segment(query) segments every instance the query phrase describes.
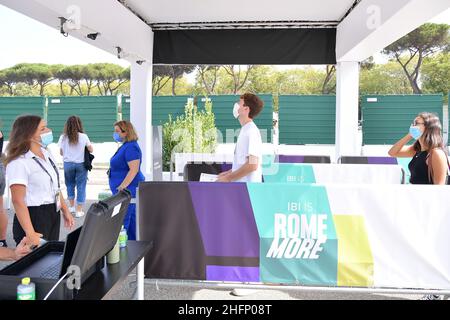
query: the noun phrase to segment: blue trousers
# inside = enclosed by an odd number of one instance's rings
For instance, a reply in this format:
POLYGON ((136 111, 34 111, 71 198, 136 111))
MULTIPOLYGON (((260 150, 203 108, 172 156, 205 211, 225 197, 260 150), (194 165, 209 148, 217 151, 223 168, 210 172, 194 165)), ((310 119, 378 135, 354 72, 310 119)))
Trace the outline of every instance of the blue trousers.
POLYGON ((127 231, 128 239, 131 240, 136 240, 136 205, 134 204, 130 204, 126 215, 124 219, 124 227, 127 231))
POLYGON ((83 163, 64 162, 64 169, 65 183, 67 187, 68 199, 73 201, 75 198, 75 188, 76 186, 77 193, 76 202, 80 205, 84 204, 86 199, 86 187, 88 172, 85 168, 83 163))
MULTIPOLYGON (((134 204, 130 204, 128 208, 128 210, 125 216, 123 224, 125 229, 127 230, 128 240, 136 240, 136 205, 134 204)), ((111 180, 110 178, 109 185, 110 183, 110 188, 113 195, 118 193, 116 185, 117 186, 120 184, 122 180, 121 181, 111 180)), ((136 193, 137 185, 130 185, 127 189, 131 192, 133 201, 136 197, 136 193)))

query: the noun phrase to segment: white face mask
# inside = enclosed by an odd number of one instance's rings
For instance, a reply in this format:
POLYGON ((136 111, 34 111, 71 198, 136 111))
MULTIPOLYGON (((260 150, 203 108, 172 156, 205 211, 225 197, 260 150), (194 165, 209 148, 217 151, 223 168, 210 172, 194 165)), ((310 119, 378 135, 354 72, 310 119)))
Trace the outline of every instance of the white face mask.
POLYGON ((240 107, 238 103, 235 103, 233 109, 233 115, 237 120, 239 116, 238 110, 239 108, 240 107))

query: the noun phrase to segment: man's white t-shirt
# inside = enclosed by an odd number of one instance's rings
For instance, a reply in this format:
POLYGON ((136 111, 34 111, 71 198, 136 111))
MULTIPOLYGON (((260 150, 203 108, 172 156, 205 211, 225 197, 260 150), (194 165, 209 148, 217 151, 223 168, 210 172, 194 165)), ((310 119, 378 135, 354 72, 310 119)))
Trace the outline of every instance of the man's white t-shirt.
POLYGON ((247 158, 251 155, 259 158, 257 170, 238 180, 235 182, 262 182, 262 141, 260 132, 258 128, 252 120, 242 127, 238 138, 235 150, 232 168, 233 172, 239 169, 243 165, 247 162, 247 158))
POLYGON ((58 144, 63 152, 63 162, 84 163, 84 151, 85 147, 90 145, 91 143, 87 135, 83 133, 78 133, 78 144, 70 144, 67 135, 61 135, 58 144))

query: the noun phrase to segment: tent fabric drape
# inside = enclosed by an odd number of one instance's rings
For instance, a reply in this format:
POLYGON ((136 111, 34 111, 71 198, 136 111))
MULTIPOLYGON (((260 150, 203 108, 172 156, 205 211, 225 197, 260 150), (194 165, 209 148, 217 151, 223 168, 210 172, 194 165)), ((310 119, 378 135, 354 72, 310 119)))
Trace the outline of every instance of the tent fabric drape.
POLYGON ((156 30, 154 34, 154 41, 153 64, 213 64, 220 65, 233 64, 238 65, 253 64, 279 65, 302 64, 336 64, 335 48, 336 44, 336 28, 323 28, 307 29, 302 29, 253 29, 189 30, 156 30))

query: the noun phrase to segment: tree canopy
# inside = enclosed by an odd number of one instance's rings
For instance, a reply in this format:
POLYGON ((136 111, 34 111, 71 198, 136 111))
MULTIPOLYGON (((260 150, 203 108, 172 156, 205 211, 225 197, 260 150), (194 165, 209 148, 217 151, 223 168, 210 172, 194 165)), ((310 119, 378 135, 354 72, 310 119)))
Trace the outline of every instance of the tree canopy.
MULTIPOLYGON (((250 65, 153 65, 153 95, 203 95, 238 94, 245 91, 277 95, 282 94, 336 94, 336 65, 294 67, 290 69, 284 69, 274 66, 250 65)), ((427 24, 418 28, 385 48, 382 53, 390 58, 389 62, 381 64, 375 63, 372 57, 360 63, 360 94, 383 94, 442 93, 446 97, 450 87, 450 47, 449 24, 427 24)), ((50 65, 39 63, 21 63, 12 67, 0 70, 0 95, 16 96, 25 95, 76 95, 80 96, 130 94, 130 69, 109 63, 97 63, 82 65, 50 65)))

